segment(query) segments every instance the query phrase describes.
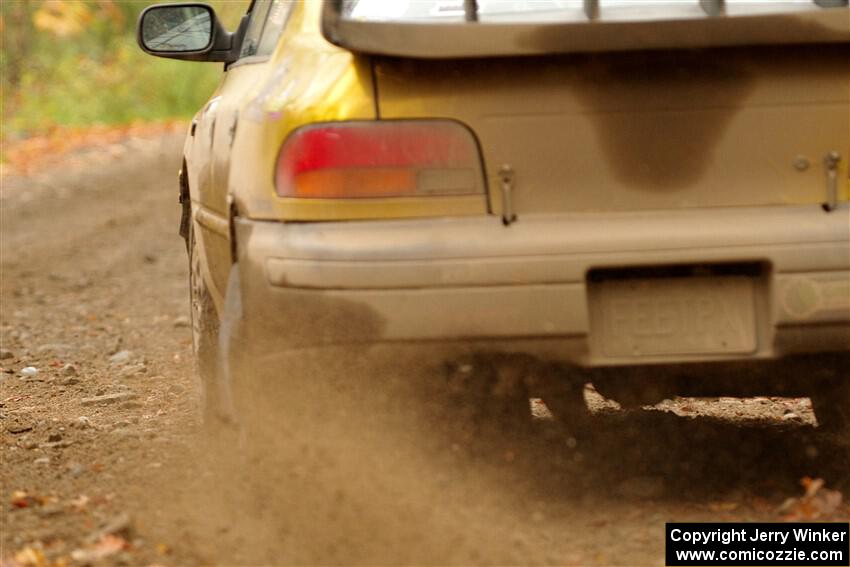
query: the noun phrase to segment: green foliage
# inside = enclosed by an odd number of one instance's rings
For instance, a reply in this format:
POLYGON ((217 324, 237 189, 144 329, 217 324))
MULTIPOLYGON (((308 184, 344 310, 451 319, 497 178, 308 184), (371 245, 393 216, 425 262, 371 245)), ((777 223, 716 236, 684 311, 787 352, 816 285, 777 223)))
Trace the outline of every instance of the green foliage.
MULTIPOLYGON (((186 62, 151 57, 141 51, 135 43, 135 24, 139 13, 150 1, 119 2, 115 1, 5 0, 0 3, 1 71, 3 138, 16 138, 59 126, 84 126, 92 124, 116 124, 190 117, 212 93, 221 75, 222 64, 186 62)), ((212 3, 229 28, 233 29, 247 6, 247 0, 234 1, 221 0, 212 3)))

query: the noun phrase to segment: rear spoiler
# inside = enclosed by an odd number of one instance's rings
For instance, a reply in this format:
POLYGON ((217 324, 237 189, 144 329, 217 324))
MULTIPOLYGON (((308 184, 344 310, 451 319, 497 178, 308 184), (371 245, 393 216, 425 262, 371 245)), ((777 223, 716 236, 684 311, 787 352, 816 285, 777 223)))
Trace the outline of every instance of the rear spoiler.
POLYGON ((850 8, 847 0, 805 0, 745 3, 722 0, 660 0, 656 3, 644 3, 642 7, 617 5, 606 8, 606 0, 583 0, 579 9, 564 13, 564 19, 556 22, 489 21, 478 11, 477 0, 463 0, 463 21, 384 21, 356 20, 343 17, 343 0, 324 0, 322 16, 322 33, 328 41, 351 51, 373 54, 419 58, 460 58, 657 49, 699 48, 744 45, 834 43, 850 43, 850 8))

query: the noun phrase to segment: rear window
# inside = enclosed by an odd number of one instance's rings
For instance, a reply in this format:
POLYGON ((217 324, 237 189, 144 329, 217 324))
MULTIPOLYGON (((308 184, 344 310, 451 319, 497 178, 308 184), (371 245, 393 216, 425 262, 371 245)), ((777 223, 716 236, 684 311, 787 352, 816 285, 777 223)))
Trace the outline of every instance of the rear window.
MULTIPOLYGON (((466 17, 465 0, 344 0, 343 5, 343 17, 355 20, 424 22, 428 21, 441 22, 464 21, 466 17)), ((479 21, 546 22, 586 21, 585 0, 477 0, 477 13, 479 21)), ((706 14, 699 0, 598 0, 599 12, 605 14, 607 20, 624 20, 703 18, 706 14)), ((730 15, 752 15, 772 13, 789 13, 820 9, 814 0, 725 0, 725 12, 730 15)))

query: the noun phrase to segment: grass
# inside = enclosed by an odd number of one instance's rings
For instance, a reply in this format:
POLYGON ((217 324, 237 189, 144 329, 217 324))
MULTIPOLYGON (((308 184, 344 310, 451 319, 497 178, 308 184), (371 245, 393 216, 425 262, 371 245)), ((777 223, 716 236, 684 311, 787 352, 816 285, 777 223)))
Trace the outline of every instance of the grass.
MULTIPOLYGON (((83 127, 96 124, 115 125, 143 122, 153 122, 190 117, 212 93, 221 76, 222 64, 187 62, 157 58, 144 54, 135 43, 135 21, 146 2, 35 0, 4 0, 0 5, 0 36, 3 42, 0 58, 2 97, 2 138, 4 142, 42 134, 63 127, 83 127)), ((247 6, 247 0, 220 0, 212 3, 231 31, 247 6)))

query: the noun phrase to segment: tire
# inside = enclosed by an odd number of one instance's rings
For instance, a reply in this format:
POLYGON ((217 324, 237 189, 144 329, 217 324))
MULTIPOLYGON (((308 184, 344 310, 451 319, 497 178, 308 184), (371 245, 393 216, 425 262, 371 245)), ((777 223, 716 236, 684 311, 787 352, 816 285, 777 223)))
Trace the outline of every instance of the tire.
POLYGON ((187 242, 189 262, 190 311, 191 319, 193 352, 195 359, 195 373, 200 395, 200 406, 202 422, 206 425, 212 424, 219 414, 220 402, 216 385, 218 349, 219 322, 215 306, 203 276, 200 250, 195 235, 194 226, 190 225, 187 242))

